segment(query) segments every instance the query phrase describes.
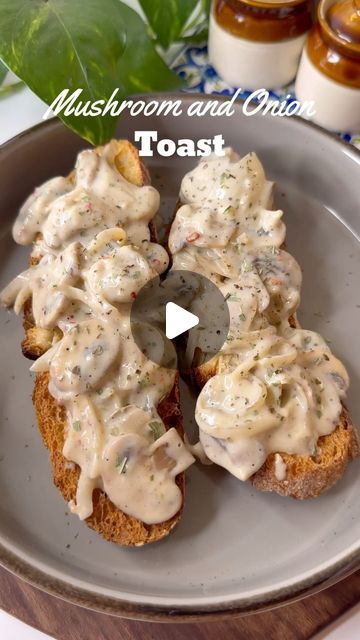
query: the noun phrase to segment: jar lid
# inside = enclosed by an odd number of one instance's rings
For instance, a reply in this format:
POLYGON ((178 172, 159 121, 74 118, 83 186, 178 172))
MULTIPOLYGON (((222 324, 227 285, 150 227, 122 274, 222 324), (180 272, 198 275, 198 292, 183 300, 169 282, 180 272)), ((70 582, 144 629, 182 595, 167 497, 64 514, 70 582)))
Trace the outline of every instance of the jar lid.
POLYGON ((360 56, 360 0, 323 0, 319 6, 319 20, 322 28, 329 42, 335 44, 344 54, 360 56))
POLYGON ((242 0, 243 3, 254 7, 259 7, 267 9, 275 8, 292 7, 299 4, 307 2, 309 0, 242 0))
POLYGON ((354 0, 342 0, 334 3, 329 9, 327 13, 327 18, 330 28, 342 39, 346 42, 351 43, 360 44, 360 1, 354 0))

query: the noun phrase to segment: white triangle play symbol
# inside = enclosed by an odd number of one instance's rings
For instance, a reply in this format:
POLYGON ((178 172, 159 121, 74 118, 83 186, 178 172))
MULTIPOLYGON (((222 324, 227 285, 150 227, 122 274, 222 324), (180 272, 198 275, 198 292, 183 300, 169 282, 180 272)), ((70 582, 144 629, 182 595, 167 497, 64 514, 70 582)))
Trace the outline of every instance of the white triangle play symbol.
POLYGON ((196 326, 199 322, 199 318, 195 315, 189 312, 173 302, 168 302, 166 305, 166 336, 168 339, 172 339, 180 335, 190 329, 196 326))

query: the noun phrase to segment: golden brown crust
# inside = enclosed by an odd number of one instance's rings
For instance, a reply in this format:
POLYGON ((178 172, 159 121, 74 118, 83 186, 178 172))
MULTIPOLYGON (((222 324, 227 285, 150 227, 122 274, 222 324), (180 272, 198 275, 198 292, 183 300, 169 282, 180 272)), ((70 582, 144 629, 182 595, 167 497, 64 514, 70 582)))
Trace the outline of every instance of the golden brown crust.
POLYGON ((61 335, 61 331, 57 328, 53 330, 45 329, 34 326, 34 321, 32 311, 32 300, 30 297, 25 303, 23 310, 23 318, 24 338, 21 344, 23 355, 31 360, 35 360, 48 350, 52 345, 53 338, 56 333, 60 339, 61 335))
POLYGON ((193 368, 191 372, 191 378, 198 388, 201 390, 208 380, 214 376, 217 372, 217 367, 214 361, 210 360, 202 365, 193 368))
POLYGON ((316 497, 334 485, 344 474, 348 462, 359 455, 359 443, 356 429, 352 423, 347 410, 344 406, 337 429, 330 434, 319 438, 317 448, 317 454, 313 456, 303 456, 280 453, 282 459, 286 465, 286 478, 281 481, 277 479, 275 471, 275 454, 271 454, 261 468, 251 478, 254 487, 263 491, 274 491, 283 496, 290 496, 297 499, 302 499, 316 497))
POLYGON ((129 182, 137 186, 150 185, 150 176, 148 171, 144 164, 140 159, 138 150, 127 140, 118 140, 118 152, 114 159, 116 167, 121 175, 129 182))
MULTIPOLYGON (((39 427, 44 443, 50 453, 54 482, 62 494, 66 501, 75 500, 80 470, 78 466, 68 462, 62 454, 66 427, 65 410, 57 403, 48 391, 48 373, 37 374, 33 394, 33 399, 39 427)), ((95 530, 108 540, 127 546, 139 546, 159 540, 168 535, 180 519, 182 510, 166 522, 154 525, 147 525, 136 518, 126 514, 116 507, 103 492, 98 489, 93 494, 94 509, 91 516, 85 520, 89 527, 95 530)), ((23 323, 25 335, 22 345, 23 354, 34 361, 51 346, 54 335, 53 331, 35 327, 32 311, 32 303, 30 298, 25 304, 23 323)), ((147 169, 141 161, 137 149, 129 142, 121 139, 118 143, 118 153, 115 158, 116 167, 127 180, 139 186, 151 183, 147 169)), ((158 411, 167 429, 175 427, 183 438, 183 431, 179 395, 179 381, 177 377, 173 388, 169 395, 158 407, 158 411)), ((176 480, 184 497, 184 477, 181 473, 176 480)), ((156 232, 154 226, 150 225, 152 241, 156 241, 156 232)), ((28 264, 33 267, 37 262, 37 258, 31 257, 28 264)))
MULTIPOLYGON (((33 394, 33 398, 39 429, 45 445, 50 453, 54 482, 66 501, 75 500, 80 470, 78 466, 68 462, 62 453, 67 425, 64 408, 57 403, 48 391, 49 373, 42 373, 37 375, 33 394)), ((163 523, 152 525, 147 525, 135 518, 126 514, 116 507, 101 490, 95 489, 93 496, 94 507, 92 515, 85 521, 88 526, 98 532, 107 540, 128 546, 141 546, 147 543, 157 541, 168 535, 180 519, 182 508, 175 516, 163 523)), ((183 436, 182 420, 179 402, 179 383, 177 378, 171 393, 158 407, 159 414, 168 429, 174 426, 183 436)), ((177 483, 184 496, 184 480, 182 474, 177 477, 177 483)))

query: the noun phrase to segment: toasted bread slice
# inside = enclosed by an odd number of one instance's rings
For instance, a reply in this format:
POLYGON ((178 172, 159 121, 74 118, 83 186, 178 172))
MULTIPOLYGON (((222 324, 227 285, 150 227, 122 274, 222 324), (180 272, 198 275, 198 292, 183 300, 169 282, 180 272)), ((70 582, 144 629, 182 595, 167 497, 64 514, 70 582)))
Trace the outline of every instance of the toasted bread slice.
POLYGON ((313 456, 290 455, 285 453, 280 454, 283 461, 286 465, 286 478, 281 481, 277 479, 275 471, 275 454, 269 455, 263 466, 252 476, 251 480, 255 488, 264 491, 274 491, 281 495, 301 499, 316 497, 334 485, 344 474, 348 462, 359 456, 359 443, 356 429, 353 425, 347 409, 343 407, 338 426, 331 434, 319 438, 317 445, 317 453, 313 456))
MULTIPOLYGON (((45 445, 50 453, 54 482, 67 502, 75 499, 80 469, 77 465, 68 461, 62 454, 67 423, 64 409, 55 400, 48 391, 48 373, 39 373, 36 378, 33 394, 33 401, 40 431, 45 445)), ((91 516, 85 520, 89 527, 95 530, 108 540, 125 546, 141 546, 147 543, 158 541, 168 535, 180 519, 182 510, 165 522, 149 526, 138 519, 123 512, 112 503, 103 491, 96 489, 93 495, 94 510, 91 516)), ((31 300, 27 300, 24 309, 24 324, 25 336, 21 346, 25 357, 35 360, 51 346, 54 335, 53 331, 34 327, 31 300)), ((118 154, 115 159, 116 166, 125 179, 138 186, 150 183, 149 173, 139 158, 138 150, 128 141, 121 139, 118 143, 118 154)), ((183 438, 182 418, 180 409, 179 390, 179 380, 176 378, 173 388, 167 398, 162 401, 158 408, 158 412, 168 430, 174 426, 183 438)), ((184 476, 180 473, 175 479, 184 497, 184 476)), ((156 241, 155 227, 151 226, 152 241, 156 241)), ((37 264, 35 258, 30 258, 30 265, 37 264)))
MULTIPOLYGON (((357 431, 351 420, 348 410, 344 406, 336 429, 330 434, 319 438, 316 455, 312 456, 302 456, 280 452, 281 457, 286 466, 286 479, 278 480, 276 475, 275 454, 270 454, 263 465, 250 479, 255 488, 264 491, 274 491, 281 495, 301 499, 316 497, 334 485, 342 476, 349 461, 360 455, 360 449, 357 431)), ((215 360, 193 369, 191 375, 198 388, 202 388, 208 380, 216 374, 217 368, 215 360)))
MULTIPOLYGON (((62 453, 64 444, 64 436, 67 425, 64 410, 54 399, 48 391, 48 373, 37 374, 33 395, 33 399, 39 428, 45 445, 50 453, 54 482, 67 502, 75 499, 80 470, 77 465, 66 460, 62 453)), ((181 511, 164 523, 149 525, 145 524, 135 517, 126 514, 117 508, 101 490, 96 489, 93 494, 93 513, 85 521, 88 526, 98 532, 107 540, 128 546, 141 546, 147 543, 158 541, 168 535, 178 522, 181 516, 181 511)), ((179 400, 179 385, 177 379, 169 396, 158 406, 158 412, 167 429, 174 427, 183 436, 182 421, 179 400)), ((177 478, 177 484, 184 495, 184 477, 182 473, 177 478)))
MULTIPOLYGON (((286 477, 283 481, 276 477, 275 454, 270 454, 263 465, 250 479, 254 487, 262 491, 275 492, 283 496, 288 496, 298 499, 303 499, 316 497, 333 486, 341 477, 350 461, 360 456, 360 446, 358 432, 352 421, 347 409, 344 405, 336 429, 330 434, 319 438, 316 455, 312 456, 302 456, 278 452, 286 466, 286 477)), ((200 389, 218 372, 218 361, 216 357, 204 363, 201 351, 197 348, 194 355, 193 366, 190 372, 190 377, 194 384, 200 389)), ((290 315, 289 320, 290 326, 294 327, 299 326, 295 315, 290 315)), ((174 216, 181 203, 179 199, 175 207, 174 216)))

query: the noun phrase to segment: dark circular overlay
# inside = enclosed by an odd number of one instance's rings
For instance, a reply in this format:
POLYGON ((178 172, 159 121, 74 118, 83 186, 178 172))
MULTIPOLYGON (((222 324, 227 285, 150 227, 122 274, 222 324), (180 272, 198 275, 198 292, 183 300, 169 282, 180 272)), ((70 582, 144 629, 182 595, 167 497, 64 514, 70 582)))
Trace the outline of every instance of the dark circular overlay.
POLYGON ((179 369, 184 372, 189 372, 191 368, 207 362, 221 349, 227 337, 230 323, 228 306, 219 288, 205 276, 189 271, 181 270, 174 270, 168 272, 164 279, 157 277, 148 282, 139 292, 132 305, 130 318, 132 335, 138 347, 147 358, 159 365, 169 368, 179 369), (173 340, 169 340, 166 336, 166 306, 169 301, 196 315, 199 319, 199 324, 173 340))

